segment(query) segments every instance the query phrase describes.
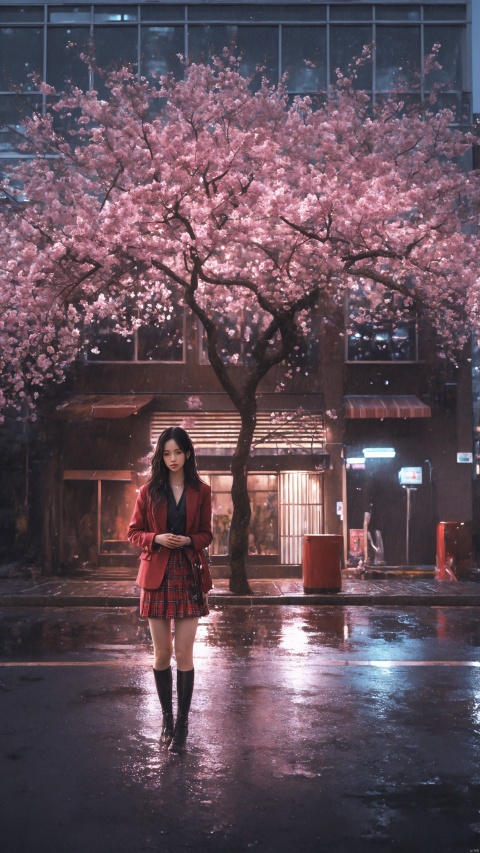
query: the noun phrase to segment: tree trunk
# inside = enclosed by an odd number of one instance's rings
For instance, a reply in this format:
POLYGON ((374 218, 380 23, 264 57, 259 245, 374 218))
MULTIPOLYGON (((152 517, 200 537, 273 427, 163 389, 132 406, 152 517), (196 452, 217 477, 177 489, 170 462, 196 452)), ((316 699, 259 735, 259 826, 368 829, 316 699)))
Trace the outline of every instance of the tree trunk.
POLYGON ((233 479, 232 488, 233 513, 230 531, 229 548, 229 556, 231 572, 230 579, 230 591, 237 594, 250 594, 251 591, 246 574, 249 537, 249 526, 251 511, 247 479, 247 461, 250 453, 256 421, 256 400, 254 394, 252 399, 243 399, 244 404, 240 413, 241 417, 241 427, 231 467, 233 479))

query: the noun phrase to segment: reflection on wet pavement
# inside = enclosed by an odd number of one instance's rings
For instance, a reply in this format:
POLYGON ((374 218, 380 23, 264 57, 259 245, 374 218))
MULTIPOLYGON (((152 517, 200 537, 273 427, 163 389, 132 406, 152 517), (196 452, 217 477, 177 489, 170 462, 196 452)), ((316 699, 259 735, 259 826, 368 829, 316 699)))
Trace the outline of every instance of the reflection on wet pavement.
POLYGON ((480 623, 476 608, 258 607, 217 610, 199 625, 196 676, 188 752, 172 757, 159 745, 160 712, 151 671, 151 646, 146 625, 133 609, 88 609, 3 610, 1 623, 0 702, 0 746, 6 768, 1 837, 15 839, 7 853, 65 853, 211 852, 324 853, 469 851, 480 845, 480 752, 480 623), (35 846, 29 844, 35 827, 35 846))

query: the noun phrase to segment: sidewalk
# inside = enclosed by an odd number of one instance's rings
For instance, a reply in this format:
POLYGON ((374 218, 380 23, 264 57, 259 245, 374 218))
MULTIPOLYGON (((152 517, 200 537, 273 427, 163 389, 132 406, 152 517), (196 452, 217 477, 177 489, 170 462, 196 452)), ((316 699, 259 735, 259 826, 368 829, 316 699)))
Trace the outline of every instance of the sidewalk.
MULTIPOLYGON (((344 579, 342 591, 338 593, 304 594, 302 581, 298 579, 250 580, 252 595, 238 596, 229 592, 227 579, 214 579, 214 587, 209 597, 209 605, 221 608, 232 605, 334 605, 461 606, 480 606, 480 584, 473 581, 453 582, 414 578, 398 579, 344 579)), ((139 591, 133 581, 45 578, 7 578, 0 580, 0 607, 129 607, 138 605, 139 591)))

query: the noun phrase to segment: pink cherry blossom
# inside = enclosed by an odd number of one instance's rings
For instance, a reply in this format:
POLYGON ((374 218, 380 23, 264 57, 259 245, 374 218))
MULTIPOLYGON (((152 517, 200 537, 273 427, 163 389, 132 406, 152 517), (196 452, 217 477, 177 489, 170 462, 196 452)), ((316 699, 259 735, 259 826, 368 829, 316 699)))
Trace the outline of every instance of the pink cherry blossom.
MULTIPOLYGON (((0 404, 34 410, 39 388, 48 381, 61 382, 82 346, 84 331, 98 318, 111 317, 126 335, 139 323, 129 317, 128 302, 134 298, 141 318, 162 317, 172 302, 182 300, 205 327, 210 365, 241 416, 242 427, 232 463, 234 512, 231 535, 232 589, 248 589, 244 570, 249 512, 245 467, 254 434, 257 385, 275 364, 292 362, 286 376, 296 374, 295 354, 319 312, 326 321, 343 309, 348 291, 360 287, 375 312, 388 289, 404 300, 391 305, 397 318, 407 302, 435 329, 444 354, 463 344, 478 325, 480 308, 478 218, 480 209, 479 176, 463 167, 474 138, 452 127, 452 112, 419 105, 406 110, 401 91, 374 107, 348 76, 341 76, 322 103, 309 96, 295 98, 291 105, 283 85, 271 87, 265 79, 256 93, 228 53, 208 66, 191 64, 180 81, 167 77, 153 85, 124 69, 107 77, 110 100, 75 88, 59 97, 49 114, 27 121, 22 153, 29 156, 12 168, 3 185, 0 287, 3 310, 0 320, 1 367, 0 404), (245 339, 251 362, 240 383, 218 345, 218 331, 237 333, 239 312, 250 312, 245 339), (70 131, 57 130, 68 115, 70 131)), ((41 88, 52 98, 52 87, 41 88)))

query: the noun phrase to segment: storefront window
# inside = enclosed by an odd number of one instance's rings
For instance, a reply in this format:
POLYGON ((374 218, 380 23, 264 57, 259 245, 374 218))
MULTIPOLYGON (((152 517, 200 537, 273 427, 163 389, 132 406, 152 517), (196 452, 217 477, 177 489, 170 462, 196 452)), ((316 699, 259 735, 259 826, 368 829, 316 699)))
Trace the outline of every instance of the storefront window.
POLYGON ((63 561, 66 566, 86 565, 90 567, 97 567, 98 561, 98 481, 86 480, 65 481, 63 493, 63 561))
POLYGON ((302 562, 303 539, 306 534, 318 534, 323 532, 322 475, 313 472, 287 471, 280 474, 280 553, 281 563, 296 565, 302 562))
POLYGON ((100 554, 109 554, 138 553, 138 548, 127 541, 127 533, 136 498, 136 488, 134 482, 102 481, 101 486, 100 540, 100 554))
MULTIPOLYGON (((249 554, 258 556, 273 555, 278 554, 278 478, 276 474, 253 474, 248 477, 248 486, 252 513, 249 537, 249 554)), ((232 479, 230 474, 210 474, 203 473, 201 478, 211 485, 212 491, 213 519, 213 541, 209 551, 214 556, 224 556, 228 554, 229 534, 233 512, 233 507, 231 495, 232 479)))

